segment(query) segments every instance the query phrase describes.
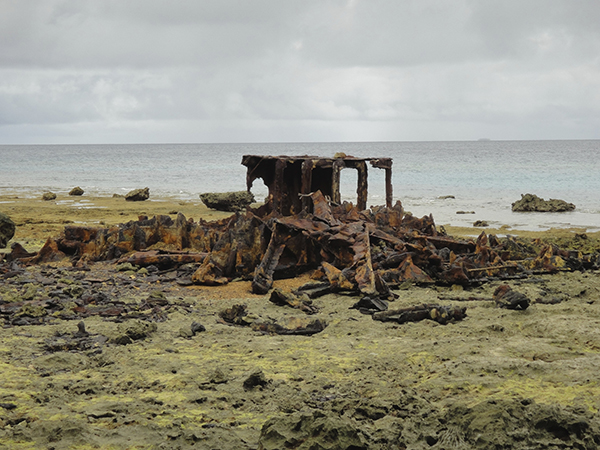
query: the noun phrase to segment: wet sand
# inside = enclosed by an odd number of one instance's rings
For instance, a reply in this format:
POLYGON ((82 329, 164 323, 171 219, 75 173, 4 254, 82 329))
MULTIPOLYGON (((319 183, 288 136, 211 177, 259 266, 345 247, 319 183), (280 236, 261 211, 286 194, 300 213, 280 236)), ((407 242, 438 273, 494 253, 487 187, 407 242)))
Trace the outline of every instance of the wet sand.
MULTIPOLYGON (((351 307, 359 298, 330 294, 312 301, 319 311, 313 316, 329 324, 325 330, 312 336, 265 335, 248 327, 226 325, 219 318, 219 312, 235 304, 245 304, 254 320, 306 320, 304 313, 268 302, 269 296, 251 295, 249 282, 239 281, 221 287, 179 286, 168 273, 158 274, 132 268, 118 271, 112 263, 97 263, 79 272, 63 262, 30 267, 18 275, 0 279, 1 306, 50 297, 58 299, 52 314, 42 317, 47 324, 13 326, 0 328, 0 448, 119 448, 242 448, 367 448, 371 449, 532 448, 597 448, 600 444, 600 272, 562 272, 509 281, 513 289, 528 296, 533 303, 526 311, 499 310, 491 299, 501 280, 466 289, 456 286, 406 286, 394 291, 398 296, 390 309, 426 303, 467 306, 467 319, 443 326, 431 321, 401 324, 378 322, 351 307), (127 307, 129 318, 85 317, 86 336, 78 331, 77 300, 88 294, 127 307), (195 321, 207 329, 194 335, 190 328, 195 321), (140 321, 141 314, 155 314, 156 322, 140 321)), ((207 210, 201 203, 165 199, 137 203, 118 198, 86 198, 64 197, 52 202, 0 197, 0 208, 18 224, 15 240, 31 251, 39 249, 47 237, 58 235, 66 223, 93 225, 122 223, 146 215, 183 213, 187 218, 219 219, 229 214, 207 210)), ((543 233, 515 232, 591 248, 598 247, 598 235, 580 230, 554 230, 543 233)), ((275 287, 290 289, 309 281, 307 276, 275 282, 275 287)), ((445 228, 452 235, 477 235, 482 230, 445 228)))

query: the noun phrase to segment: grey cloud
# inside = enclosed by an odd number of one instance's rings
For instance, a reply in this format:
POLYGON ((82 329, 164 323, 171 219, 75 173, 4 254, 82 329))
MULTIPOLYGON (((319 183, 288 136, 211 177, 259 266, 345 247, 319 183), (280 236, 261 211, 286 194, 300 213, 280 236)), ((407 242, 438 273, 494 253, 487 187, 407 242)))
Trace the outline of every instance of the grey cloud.
POLYGON ((180 141, 283 140, 393 140, 495 138, 543 138, 545 134, 566 137, 598 137, 597 119, 600 109, 600 2, 585 0, 576 3, 553 0, 516 1, 442 0, 221 1, 107 0, 0 0, 0 142, 14 140, 20 131, 44 139, 71 139, 180 141))
POLYGON ((248 1, 184 1, 172 2, 151 0, 139 1, 48 0, 42 3, 32 0, 6 1, 9 5, 0 18, 0 66, 39 67, 67 67, 76 68, 198 66, 209 64, 237 63, 261 55, 266 49, 277 45, 298 8, 293 6, 296 2, 248 1))

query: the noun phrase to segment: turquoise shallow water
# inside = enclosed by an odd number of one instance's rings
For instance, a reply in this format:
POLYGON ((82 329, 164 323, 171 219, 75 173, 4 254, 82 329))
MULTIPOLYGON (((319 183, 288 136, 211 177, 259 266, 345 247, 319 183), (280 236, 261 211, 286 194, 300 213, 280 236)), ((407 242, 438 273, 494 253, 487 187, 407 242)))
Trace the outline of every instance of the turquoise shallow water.
MULTIPOLYGON (((576 226, 600 229, 600 141, 497 141, 429 142, 196 144, 78 145, 0 145, 0 192, 36 196, 47 190, 65 193, 76 185, 93 194, 125 193, 134 188, 149 186, 152 195, 197 198, 199 193, 211 191, 245 190, 245 169, 240 162, 243 154, 332 156, 339 151, 354 156, 392 157, 394 162, 393 171, 394 198, 416 215, 433 214, 437 224, 470 225, 477 219, 486 220, 493 225, 506 224, 514 228, 529 229, 576 226), (545 198, 560 198, 576 204, 578 209, 573 213, 550 214, 519 214, 511 212, 510 207, 523 193, 534 193, 545 198), (475 214, 456 214, 457 211, 473 211, 475 214), (449 195, 455 198, 442 200, 438 197, 449 195)), ((382 204, 384 197, 384 172, 372 168, 369 173, 369 203, 382 204)), ((355 171, 345 169, 342 173, 342 194, 344 199, 355 200, 355 171)), ((257 180, 252 191, 260 198, 266 194, 266 188, 257 180)))

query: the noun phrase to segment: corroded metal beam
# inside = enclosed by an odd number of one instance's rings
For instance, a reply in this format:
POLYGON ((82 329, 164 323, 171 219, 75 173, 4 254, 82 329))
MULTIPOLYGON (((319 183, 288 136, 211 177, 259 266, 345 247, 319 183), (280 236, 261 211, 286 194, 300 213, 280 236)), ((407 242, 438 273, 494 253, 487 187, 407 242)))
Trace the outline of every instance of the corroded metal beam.
POLYGON ((341 171, 345 166, 343 159, 336 159, 332 165, 332 179, 331 183, 332 189, 332 201, 337 204, 341 203, 340 183, 341 175, 341 171))
POLYGON ((356 168, 358 172, 357 200, 357 205, 358 209, 362 211, 367 209, 368 190, 367 173, 367 166, 365 161, 361 161, 356 164, 356 168))
POLYGON ((311 192, 312 178, 312 173, 314 166, 313 159, 307 159, 303 161, 302 166, 301 194, 302 196, 302 210, 306 212, 310 206, 311 202, 308 196, 311 192))

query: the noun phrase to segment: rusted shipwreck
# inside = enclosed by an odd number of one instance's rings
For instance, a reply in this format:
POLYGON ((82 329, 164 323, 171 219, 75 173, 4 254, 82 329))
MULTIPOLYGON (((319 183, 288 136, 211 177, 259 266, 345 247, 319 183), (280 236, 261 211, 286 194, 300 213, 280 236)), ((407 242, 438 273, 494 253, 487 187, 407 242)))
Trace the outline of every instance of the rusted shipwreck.
POLYGON ((179 213, 175 219, 168 216, 143 217, 124 224, 100 228, 67 226, 59 237, 50 238, 39 252, 30 254, 16 244, 6 258, 32 264, 70 257, 74 265, 83 266, 98 261, 114 260, 141 266, 154 265, 163 270, 187 264, 189 282, 208 285, 224 284, 234 279, 252 280, 252 291, 260 295, 268 292, 276 277, 290 277, 311 270, 316 282, 305 291, 315 296, 327 292, 346 291, 358 293, 365 297, 386 299, 391 296, 390 288, 405 282, 459 284, 476 283, 487 277, 512 277, 537 272, 552 272, 567 268, 598 267, 597 257, 562 250, 549 245, 526 245, 511 237, 501 240, 483 233, 475 240, 457 240, 438 230, 431 215, 420 218, 405 213, 399 201, 392 205, 392 160, 388 158, 357 158, 339 154, 332 158, 304 156, 244 156, 242 162, 247 168, 248 190, 259 177, 269 189, 265 204, 219 221, 189 220, 179 213), (386 188, 386 205, 367 207, 367 166, 385 170, 386 188), (340 172, 348 168, 358 170, 357 204, 340 201, 340 172))

